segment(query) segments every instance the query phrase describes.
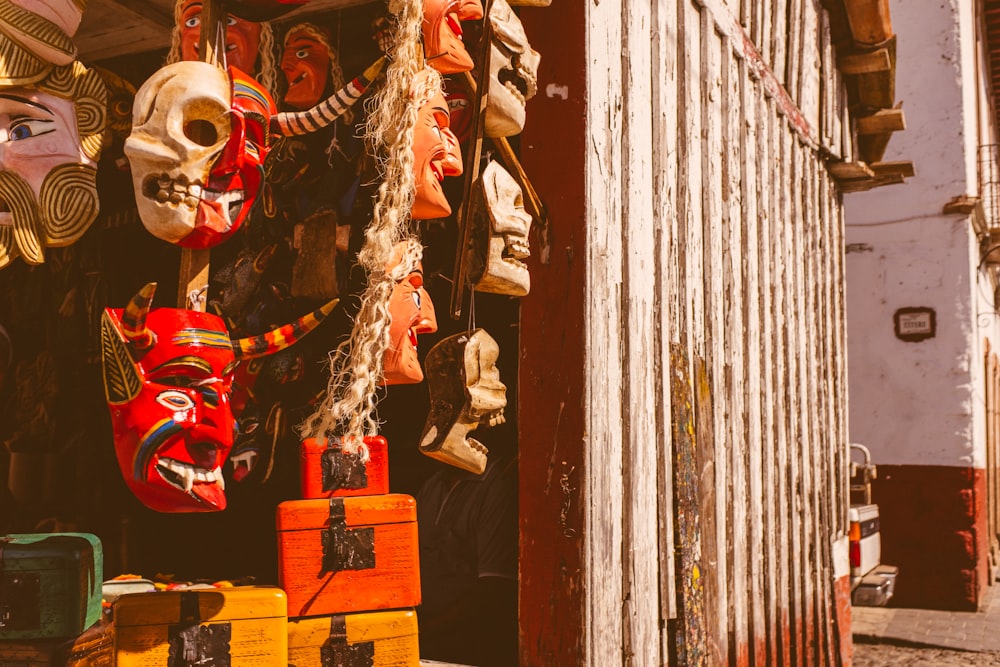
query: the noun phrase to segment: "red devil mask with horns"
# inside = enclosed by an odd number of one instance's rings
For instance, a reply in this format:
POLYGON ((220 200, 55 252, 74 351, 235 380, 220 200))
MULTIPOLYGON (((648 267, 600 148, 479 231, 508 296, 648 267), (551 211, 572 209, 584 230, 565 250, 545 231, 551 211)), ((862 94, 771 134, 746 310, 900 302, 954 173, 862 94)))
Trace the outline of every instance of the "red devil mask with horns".
POLYGON ((222 467, 233 444, 236 426, 230 403, 233 375, 238 361, 272 354, 291 345, 314 328, 335 307, 336 301, 268 334, 232 341, 222 319, 212 314, 181 309, 163 308, 149 310, 157 284, 149 283, 122 309, 105 309, 102 321, 102 346, 105 389, 113 426, 116 452, 121 472, 132 493, 148 508, 162 512, 222 511, 226 506, 222 467))

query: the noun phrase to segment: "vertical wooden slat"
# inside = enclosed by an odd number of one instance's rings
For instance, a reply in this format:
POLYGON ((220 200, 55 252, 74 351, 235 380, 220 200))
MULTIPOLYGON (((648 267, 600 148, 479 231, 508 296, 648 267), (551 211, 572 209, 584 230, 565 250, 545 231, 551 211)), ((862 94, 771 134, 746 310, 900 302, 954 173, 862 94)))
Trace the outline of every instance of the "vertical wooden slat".
POLYGON ((787 25, 785 26, 787 45, 784 67, 785 74, 784 81, 785 87, 795 104, 801 108, 801 99, 800 76, 802 41, 802 5, 809 0, 789 0, 788 4, 787 25))
POLYGON ((651 660, 664 661, 656 648, 660 646, 656 504, 649 502, 657 493, 656 458, 656 374, 649 372, 650 360, 656 357, 654 342, 655 234, 651 192, 653 187, 651 143, 652 129, 651 26, 650 3, 639 0, 625 0, 619 17, 599 16, 604 20, 620 22, 629 29, 621 32, 624 43, 623 74, 622 176, 621 245, 624 257, 622 307, 625 314, 623 400, 622 412, 623 420, 624 525, 623 566, 624 619, 623 623, 625 656, 634 655, 639 662, 651 660))
POLYGON ((763 449, 770 445, 763 442, 761 398, 762 389, 761 338, 762 323, 759 234, 761 211, 759 207, 761 195, 759 161, 759 87, 749 79, 745 61, 740 61, 740 106, 746 122, 740 125, 738 142, 742 149, 740 157, 744 230, 741 237, 743 300, 742 329, 745 333, 744 350, 745 439, 748 450, 748 472, 749 536, 747 550, 752 652, 752 665, 766 665, 769 632, 766 620, 768 607, 764 594, 766 573, 764 530, 766 522, 762 461, 763 449))
MULTIPOLYGON (((722 102, 721 43, 711 12, 703 8, 701 17, 702 72, 703 176, 706 186, 703 190, 704 204, 702 222, 702 259, 706 281, 700 295, 704 308, 706 341, 703 356, 707 370, 711 397, 710 423, 698 425, 709 435, 715 453, 711 461, 714 514, 712 526, 714 530, 714 596, 717 613, 714 617, 716 641, 724 648, 728 642, 728 621, 727 550, 729 546, 727 489, 728 471, 726 453, 729 449, 726 409, 724 356, 726 351, 721 299, 723 292, 721 277, 722 152, 722 102)), ((711 554, 712 546, 709 541, 705 547, 711 554)))
POLYGON ((766 100, 758 88, 757 102, 759 111, 760 138, 758 144, 758 164, 769 167, 758 171, 758 187, 760 195, 759 223, 760 277, 759 284, 762 306, 762 386, 760 399, 762 407, 763 485, 765 496, 764 506, 765 576, 764 594, 768 607, 768 664, 784 664, 782 646, 783 607, 781 603, 781 592, 784 587, 780 572, 781 546, 779 540, 779 508, 780 498, 778 487, 780 477, 777 456, 777 422, 773 397, 776 380, 774 339, 776 327, 773 257, 774 186, 774 141, 773 104, 766 100))
POLYGON ((792 234, 791 260, 793 264, 794 290, 797 302, 796 315, 795 345, 798 350, 796 387, 797 407, 794 413, 799 437, 800 492, 802 548, 800 562, 802 585, 803 655, 809 664, 815 664, 816 631, 815 598, 817 592, 815 578, 818 567, 814 534, 817 512, 813 494, 814 489, 813 444, 811 433, 811 415, 815 404, 810 400, 808 362, 808 350, 811 344, 806 335, 808 321, 812 314, 805 273, 808 260, 805 242, 807 220, 815 222, 815 210, 809 186, 811 170, 805 148, 796 141, 794 147, 797 169, 795 180, 798 184, 795 193, 798 204, 796 213, 791 220, 792 234))
MULTIPOLYGON (((673 460, 671 431, 670 344, 677 341, 678 329, 677 300, 678 270, 677 233, 678 157, 677 148, 677 47, 676 8, 668 3, 652 3, 652 79, 655 83, 652 96, 653 212, 655 222, 658 284, 656 288, 658 297, 655 310, 658 317, 656 342, 658 346, 660 403, 657 408, 657 487, 660 612, 663 619, 677 618, 676 575, 674 545, 673 460)), ((660 653, 664 663, 670 651, 667 633, 662 633, 660 653)))
POLYGON ((819 13, 818 0, 803 0, 801 21, 802 25, 801 42, 799 53, 799 82, 800 94, 798 98, 799 107, 807 121, 819 130, 820 126, 820 59, 822 55, 819 33, 819 13))
POLYGON ((804 660, 805 598, 803 587, 804 571, 804 541, 803 528, 806 509, 803 496, 802 464, 801 407, 799 403, 799 341, 798 330, 800 306, 796 287, 798 260, 794 246, 797 222, 801 215, 801 165, 795 139, 786 132, 782 139, 786 157, 787 171, 785 213, 782 237, 783 260, 785 265, 783 285, 787 314, 784 332, 786 369, 784 397, 785 403, 785 423, 788 435, 789 497, 789 511, 791 538, 790 560, 789 565, 792 586, 793 638, 794 656, 799 664, 804 660))
POLYGON ((587 573, 588 609, 588 660, 593 664, 614 664, 620 660, 625 648, 623 609, 623 567, 625 501, 622 423, 627 416, 621 411, 628 387, 624 379, 621 336, 628 323, 623 308, 622 185, 618 178, 625 170, 621 146, 622 114, 609 112, 623 108, 623 85, 622 59, 605 57, 621 50, 622 4, 606 3, 587 6, 588 81, 587 86, 588 146, 587 199, 588 275, 587 291, 593 294, 587 305, 587 359, 590 388, 587 405, 589 470, 587 524, 595 528, 586 545, 588 562, 595 565, 587 573))
POLYGON ((700 23, 698 14, 689 0, 681 0, 676 4, 678 88, 677 93, 677 135, 678 187, 676 226, 676 310, 674 319, 677 328, 676 341, 671 350, 671 376, 672 434, 674 453, 675 526, 677 539, 678 609, 674 641, 677 664, 703 665, 709 658, 705 582, 702 543, 703 519, 700 513, 700 472, 697 459, 696 426, 694 419, 693 363, 697 326, 692 293, 701 282, 700 264, 692 259, 699 249, 701 173, 700 144, 700 98, 698 86, 691 83, 700 79, 700 23))
POLYGON ((744 121, 740 91, 742 78, 741 61, 736 58, 728 38, 723 38, 721 48, 723 144, 722 223, 723 314, 725 341, 727 419, 730 459, 728 479, 731 491, 728 506, 732 535, 729 566, 731 623, 730 659, 737 665, 749 665, 751 621, 749 607, 750 581, 748 577, 748 541, 750 500, 747 493, 747 445, 745 435, 745 418, 743 316, 745 309, 742 268, 743 202, 741 189, 743 162, 742 157, 744 121))
POLYGON ((771 146, 776 177, 772 182, 772 222, 771 231, 772 253, 771 257, 773 298, 775 322, 774 329, 773 386, 770 400, 774 402, 777 457, 777 524, 778 596, 781 613, 780 627, 782 644, 782 660, 793 660, 791 626, 794 621, 792 602, 793 577, 789 562, 793 551, 790 514, 793 501, 789 472, 789 440, 787 416, 787 384, 788 372, 786 358, 788 351, 785 288, 784 222, 787 218, 785 192, 789 183, 787 139, 783 131, 784 123, 781 117, 771 116, 772 130, 771 146))
POLYGON ((770 64, 771 69, 778 81, 785 85, 786 81, 786 54, 789 49, 787 31, 787 4, 795 0, 770 0, 769 9, 769 21, 764 25, 765 30, 762 39, 770 42, 770 58, 765 59, 765 62, 770 64))

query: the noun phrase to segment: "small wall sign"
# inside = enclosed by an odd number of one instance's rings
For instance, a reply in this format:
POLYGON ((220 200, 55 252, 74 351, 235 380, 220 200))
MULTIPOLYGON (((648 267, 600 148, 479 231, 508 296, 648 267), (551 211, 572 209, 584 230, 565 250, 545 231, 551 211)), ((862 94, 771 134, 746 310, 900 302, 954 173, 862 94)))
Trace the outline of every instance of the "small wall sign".
POLYGON ((936 317, 934 309, 922 307, 908 307, 896 310, 894 314, 894 325, 896 338, 908 342, 919 342, 934 337, 936 333, 936 317))

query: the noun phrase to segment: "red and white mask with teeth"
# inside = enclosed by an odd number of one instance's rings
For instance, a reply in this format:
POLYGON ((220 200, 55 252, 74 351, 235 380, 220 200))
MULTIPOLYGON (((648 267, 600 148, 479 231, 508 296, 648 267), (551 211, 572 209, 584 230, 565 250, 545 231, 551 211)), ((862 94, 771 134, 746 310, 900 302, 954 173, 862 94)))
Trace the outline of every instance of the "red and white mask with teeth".
POLYGON ((269 147, 267 129, 275 108, 268 94, 248 76, 231 67, 228 74, 213 65, 195 61, 181 61, 158 70, 137 92, 133 109, 133 129, 123 148, 130 162, 139 216, 147 230, 157 238, 188 248, 210 248, 229 238, 243 223, 255 201, 261 185, 263 165, 269 147))
POLYGON ((130 353, 124 332, 123 309, 106 309, 101 328, 105 351, 105 379, 118 462, 125 481, 135 496, 148 508, 162 512, 199 512, 223 510, 227 506, 222 468, 234 443, 234 422, 230 403, 235 357, 227 330, 221 318, 207 313, 159 307, 149 312, 144 324, 156 341, 142 354, 130 353))

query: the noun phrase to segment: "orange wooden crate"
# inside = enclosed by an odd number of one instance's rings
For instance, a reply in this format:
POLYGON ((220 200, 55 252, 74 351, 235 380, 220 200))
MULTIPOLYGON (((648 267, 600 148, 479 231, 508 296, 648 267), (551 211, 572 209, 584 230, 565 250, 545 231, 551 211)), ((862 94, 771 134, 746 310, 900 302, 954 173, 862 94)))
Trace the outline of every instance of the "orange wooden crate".
POLYGON ((293 619, 289 621, 288 661, 289 667, 323 667, 327 665, 368 665, 372 667, 417 667, 419 663, 418 625, 415 611, 410 609, 293 619))
POLYGON ((363 438, 369 450, 369 461, 363 462, 355 455, 342 453, 340 445, 328 446, 326 439, 308 439, 302 442, 300 452, 300 475, 302 496, 305 500, 332 497, 382 495, 389 492, 387 441, 381 435, 363 438))
POLYGON ((412 607, 420 604, 420 588, 415 499, 398 493, 382 495, 282 502, 277 509, 279 584, 287 592, 289 617, 297 617, 412 607))

